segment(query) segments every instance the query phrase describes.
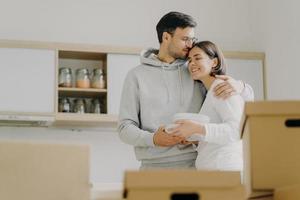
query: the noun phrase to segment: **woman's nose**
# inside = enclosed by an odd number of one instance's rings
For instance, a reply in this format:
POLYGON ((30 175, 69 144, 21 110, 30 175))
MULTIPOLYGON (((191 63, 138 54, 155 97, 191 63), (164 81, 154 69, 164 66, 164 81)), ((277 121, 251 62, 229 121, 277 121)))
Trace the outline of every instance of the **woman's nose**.
POLYGON ((192 61, 190 61, 189 64, 190 67, 194 66, 194 62, 192 61))
POLYGON ((191 61, 188 66, 190 71, 191 70, 192 70, 194 66, 194 63, 191 61))

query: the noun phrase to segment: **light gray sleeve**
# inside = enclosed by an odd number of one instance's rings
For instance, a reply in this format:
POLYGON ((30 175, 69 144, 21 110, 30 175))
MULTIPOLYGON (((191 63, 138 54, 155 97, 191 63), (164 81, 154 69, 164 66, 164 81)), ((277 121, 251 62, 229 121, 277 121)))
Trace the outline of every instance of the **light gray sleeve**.
POLYGON ((154 146, 153 137, 154 133, 142 130, 140 127, 140 109, 139 88, 138 81, 133 69, 127 75, 124 82, 121 98, 119 114, 118 131, 120 139, 125 143, 135 146, 154 146))
POLYGON ((246 85, 245 86, 243 90, 240 95, 244 100, 245 101, 253 101, 254 99, 254 92, 252 88, 249 84, 245 83, 242 83, 246 85))

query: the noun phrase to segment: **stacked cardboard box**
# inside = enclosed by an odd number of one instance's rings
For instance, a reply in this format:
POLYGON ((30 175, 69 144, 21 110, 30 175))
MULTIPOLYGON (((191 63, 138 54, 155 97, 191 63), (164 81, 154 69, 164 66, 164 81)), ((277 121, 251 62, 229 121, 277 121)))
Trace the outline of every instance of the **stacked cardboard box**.
POLYGON ((184 200, 221 200, 244 200, 246 197, 244 188, 241 184, 240 172, 218 172, 208 171, 186 170, 148 170, 146 171, 136 171, 126 172, 125 177, 125 190, 124 197, 128 200, 184 200))
POLYGON ((288 186, 300 183, 300 101, 264 101, 260 102, 252 102, 246 103, 242 123, 241 136, 243 140, 244 154, 243 186, 241 183, 239 173, 235 172, 225 172, 183 171, 151 171, 127 172, 125 176, 125 195, 128 200, 175 200, 179 199, 192 200, 217 200, 221 199, 240 200, 244 199, 261 200, 292 200, 300 199, 300 185, 294 186, 288 186))
POLYGON ((3 200, 51 200, 58 199, 86 200, 90 200, 89 166, 89 146, 85 145, 65 144, 57 144, 23 141, 0 141, 0 199, 3 200))
POLYGON ((272 192, 277 188, 300 183, 300 105, 300 101, 263 101, 261 102, 252 102, 245 105, 244 117, 242 121, 242 135, 244 150, 244 181, 247 193, 252 198, 260 196, 259 194, 265 195, 265 192, 272 192))

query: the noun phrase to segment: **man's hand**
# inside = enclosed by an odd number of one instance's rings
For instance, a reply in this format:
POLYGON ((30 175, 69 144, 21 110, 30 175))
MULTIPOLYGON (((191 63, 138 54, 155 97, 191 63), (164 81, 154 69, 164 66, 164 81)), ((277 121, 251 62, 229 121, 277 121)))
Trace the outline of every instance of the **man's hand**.
POLYGON ((238 81, 229 76, 225 75, 216 75, 216 78, 224 80, 224 82, 220 83, 214 88, 214 92, 215 96, 219 98, 226 99, 231 96, 237 94, 241 94, 244 88, 244 84, 242 81, 238 81))
POLYGON ((173 146, 181 142, 182 140, 183 139, 177 136, 172 136, 168 134, 164 131, 164 126, 161 126, 155 133, 153 137, 153 141, 156 146, 160 146, 164 147, 173 146))

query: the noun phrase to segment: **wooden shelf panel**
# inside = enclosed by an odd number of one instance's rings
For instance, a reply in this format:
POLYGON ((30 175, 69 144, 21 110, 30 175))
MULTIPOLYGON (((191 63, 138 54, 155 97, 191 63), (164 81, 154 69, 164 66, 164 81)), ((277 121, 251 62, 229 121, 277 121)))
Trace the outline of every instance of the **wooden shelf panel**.
POLYGON ((107 89, 97 89, 89 88, 85 89, 81 88, 71 88, 59 87, 58 89, 59 93, 59 97, 92 97, 90 98, 105 96, 107 92, 107 89))
POLYGON ((117 127, 117 124, 118 118, 116 115, 102 114, 96 114, 88 113, 84 114, 70 113, 57 113, 55 119, 54 127, 55 126, 64 126, 85 127, 108 127, 112 128, 113 127, 117 127))
POLYGON ((59 58, 70 59, 74 59, 91 60, 102 60, 106 59, 106 54, 104 53, 89 52, 75 51, 59 51, 59 58))

